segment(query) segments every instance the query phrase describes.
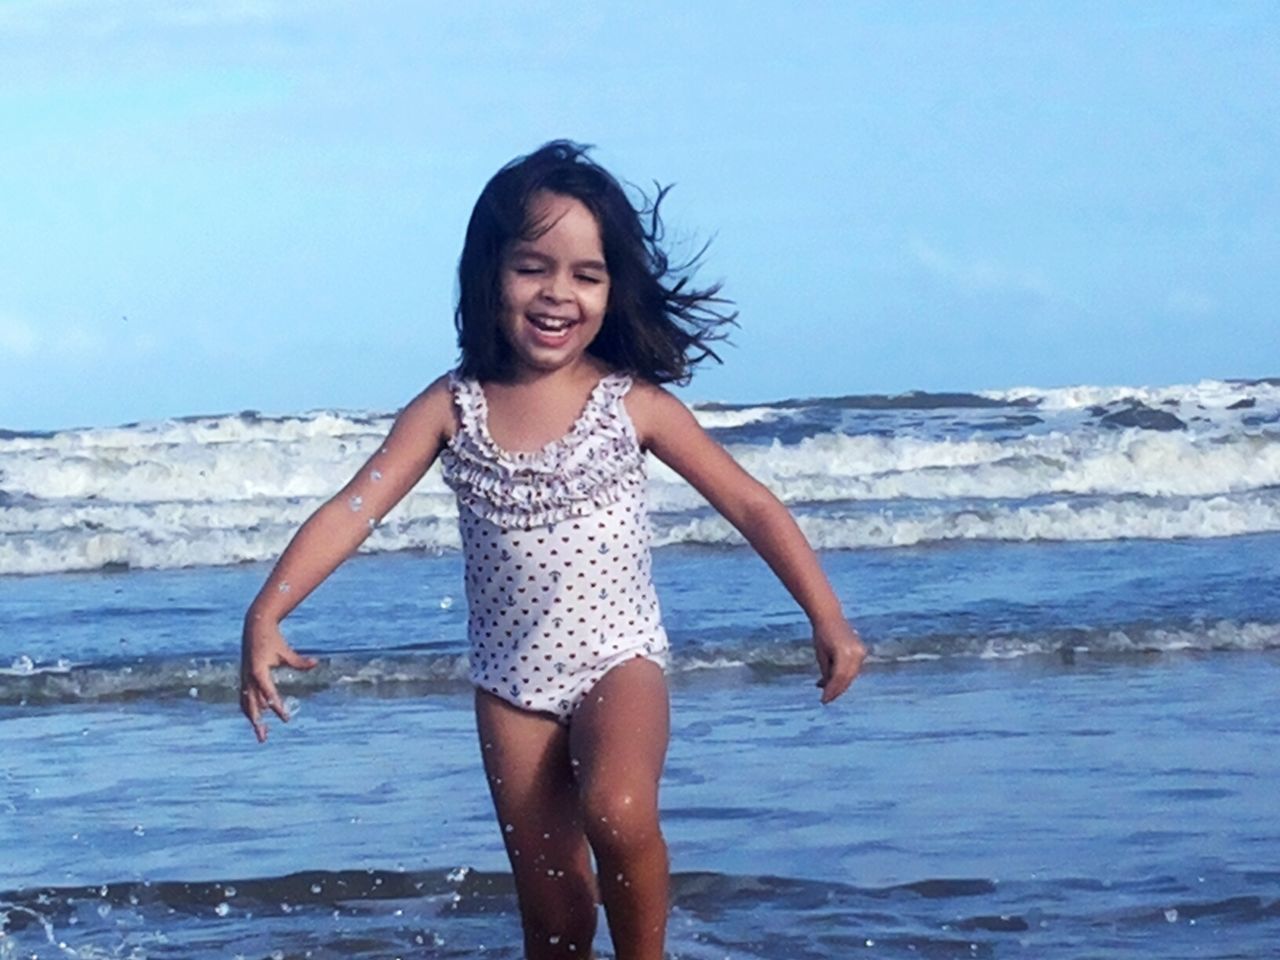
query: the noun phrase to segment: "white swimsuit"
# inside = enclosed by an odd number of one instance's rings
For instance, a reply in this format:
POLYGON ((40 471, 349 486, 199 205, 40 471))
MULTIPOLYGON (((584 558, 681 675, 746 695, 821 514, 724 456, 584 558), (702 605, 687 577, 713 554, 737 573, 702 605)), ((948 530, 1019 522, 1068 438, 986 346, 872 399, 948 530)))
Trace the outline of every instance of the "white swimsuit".
POLYGON ((488 429, 486 399, 478 382, 450 375, 450 384, 462 426, 441 455, 444 480, 456 492, 466 571, 465 581, 469 607, 470 675, 472 683, 522 708, 550 713, 566 724, 594 686, 611 668, 639 656, 667 666, 668 644, 652 582, 644 455, 622 399, 633 383, 629 376, 608 373, 594 388, 580 416, 566 436, 532 453, 503 451, 493 440, 488 429))

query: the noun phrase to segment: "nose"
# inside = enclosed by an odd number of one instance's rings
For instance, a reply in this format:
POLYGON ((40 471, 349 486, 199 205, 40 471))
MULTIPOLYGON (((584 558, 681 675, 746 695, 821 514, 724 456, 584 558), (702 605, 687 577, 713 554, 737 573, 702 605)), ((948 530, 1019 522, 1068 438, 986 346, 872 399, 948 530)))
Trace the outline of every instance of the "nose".
POLYGON ((562 302, 569 297, 567 280, 560 270, 552 270, 548 275, 541 291, 543 298, 551 302, 562 302))

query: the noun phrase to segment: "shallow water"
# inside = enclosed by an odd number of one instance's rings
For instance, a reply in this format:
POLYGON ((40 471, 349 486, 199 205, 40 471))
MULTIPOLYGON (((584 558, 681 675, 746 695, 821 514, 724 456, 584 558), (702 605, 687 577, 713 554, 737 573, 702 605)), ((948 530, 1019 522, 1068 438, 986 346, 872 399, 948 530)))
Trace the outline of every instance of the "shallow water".
MULTIPOLYGON (((1151 654, 1117 661, 934 662, 873 668, 844 703, 821 709, 802 675, 690 674, 675 681, 673 741, 663 794, 664 821, 676 873, 670 951, 676 957, 841 957, 855 947, 871 956, 1206 957, 1262 956, 1280 933, 1280 881, 1274 795, 1280 762, 1269 746, 1280 732, 1280 653, 1151 654)), ((6 708, 2 721, 7 877, 0 895, 10 956, 412 956, 519 955, 514 899, 479 768, 466 693, 375 698, 332 689, 306 699, 294 723, 260 749, 228 704, 176 701, 64 708, 6 708)))
MULTIPOLYGON (((804 618, 765 567, 665 476, 655 476, 658 588, 673 646, 673 736, 661 804, 675 872, 669 953, 680 958, 1010 957, 1117 960, 1268 957, 1280 939, 1280 838, 1274 788, 1280 780, 1280 514, 1276 513, 1279 387, 1212 383, 1170 392, 1124 388, 1183 417, 1186 431, 1111 430, 1086 404, 1125 404, 1099 387, 1045 394, 1028 409, 1017 396, 860 398, 701 412, 704 421, 783 493, 823 550, 823 565, 874 651, 865 675, 840 703, 820 708, 804 618), (1252 390, 1255 407, 1230 408, 1252 390)), ((480 769, 465 674, 465 606, 446 504, 428 487, 374 541, 384 552, 352 559, 285 624, 292 643, 323 661, 312 674, 280 677, 297 717, 259 747, 235 705, 239 618, 267 571, 259 564, 200 565, 265 557, 381 422, 319 415, 294 419, 216 418, 116 430, 0 438, 0 571, 40 575, 0 576, 0 958, 518 957, 519 928, 509 873, 480 769), (239 488, 249 475, 280 483, 261 497, 239 488)))

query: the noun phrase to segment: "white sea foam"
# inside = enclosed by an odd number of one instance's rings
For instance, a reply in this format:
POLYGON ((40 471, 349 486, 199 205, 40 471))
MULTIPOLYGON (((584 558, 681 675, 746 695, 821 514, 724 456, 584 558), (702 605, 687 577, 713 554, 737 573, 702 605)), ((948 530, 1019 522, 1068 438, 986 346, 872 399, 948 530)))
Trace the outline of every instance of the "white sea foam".
MULTIPOLYGON (((805 413, 769 407, 699 413, 705 425, 778 424, 772 443, 736 443, 730 452, 796 511, 817 544, 826 548, 890 547, 961 539, 1044 540, 1229 536, 1280 529, 1275 503, 1280 484, 1280 429, 1269 424, 1273 408, 1280 411, 1280 387, 1207 381, 1195 386, 1004 391, 1008 398, 1033 393, 1041 399, 1037 420, 989 431, 971 409, 895 412, 823 411, 819 400, 805 413), (1109 429, 1071 410, 1122 397, 1212 407, 1212 416, 1186 430, 1109 429), (803 419, 814 411, 842 428, 815 432, 803 419), (1227 410, 1247 396, 1255 407, 1227 410), (782 442, 798 426, 805 439, 782 442)), ((296 527, 378 449, 391 418, 324 411, 300 417, 274 418, 234 415, 0 439, 0 573, 28 574, 110 567, 182 567, 264 560, 277 556, 296 527)), ((458 545, 453 498, 434 469, 371 536, 364 550, 453 549, 458 545)), ((651 462, 650 492, 659 543, 726 543, 737 539, 724 522, 706 518, 702 498, 666 466, 651 462)))
MULTIPOLYGON (((1064 501, 1042 504, 964 506, 937 504, 903 514, 890 507, 862 509, 843 517, 799 513, 799 522, 814 546, 821 549, 893 548, 959 541, 1093 541, 1131 538, 1164 539, 1222 537, 1280 531, 1280 493, 1266 493, 1155 501, 1132 499, 1083 503, 1064 501)), ((70 529, 42 534, 0 537, 0 571, 13 575, 102 569, 106 567, 163 568, 220 565, 276 558, 307 511, 305 505, 295 505, 269 523, 207 527, 150 525, 141 532, 70 529)), ((458 549, 459 543, 455 520, 437 507, 417 504, 411 497, 399 519, 378 529, 362 548, 366 552, 458 549)), ((657 547, 676 544, 738 545, 742 538, 719 515, 677 515, 655 515, 654 540, 657 547)))
MULTIPOLYGON (((1094 541, 1124 539, 1168 539, 1226 537, 1280 531, 1280 495, 1273 493, 1234 497, 1228 496, 1154 503, 1140 500, 1111 501, 1087 505, 1065 502, 1036 505, 955 508, 933 507, 905 516, 896 516, 891 508, 837 518, 801 514, 798 521, 812 544, 821 549, 893 548, 958 541, 1094 541)), ((703 516, 658 527, 655 542, 661 545, 688 543, 735 545, 743 542, 739 534, 719 516, 703 516)))
POLYGON ((999 390, 978 391, 980 396, 1011 402, 1026 400, 1037 401, 1040 410, 1075 410, 1133 400, 1155 407, 1173 404, 1190 407, 1202 407, 1208 410, 1224 409, 1234 404, 1252 399, 1259 404, 1270 407, 1280 407, 1280 385, 1245 381, 1204 380, 1194 384, 1158 386, 1113 386, 1079 385, 1054 388, 1022 387, 999 390))
MULTIPOLYGON (((964 657, 995 661, 1029 657, 1122 656, 1137 654, 1175 654, 1192 651, 1262 651, 1280 649, 1280 623, 1218 620, 1205 623, 1144 623, 1099 627, 1060 628, 1028 633, 935 634, 878 639, 872 643, 871 662, 916 663, 964 657)), ((238 664, 234 659, 150 657, 124 664, 118 662, 37 664, 20 669, 0 669, 0 704, 109 702, 123 700, 189 698, 230 701, 236 697, 238 664)), ((278 678, 298 692, 338 687, 352 695, 405 696, 467 683, 468 655, 460 649, 436 652, 387 654, 359 651, 324 656, 318 669, 304 673, 285 671, 278 678)), ((695 675, 748 670, 812 670, 812 643, 804 630, 791 636, 678 646, 671 669, 678 674, 695 675)))
MULTIPOLYGON (((1095 495, 1202 496, 1262 489, 1280 484, 1280 436, 1240 435, 1222 439, 1175 432, 1097 431, 1026 436, 1015 440, 932 440, 824 434, 790 445, 734 447, 733 452, 742 465, 787 502, 897 499, 1024 498, 1046 495, 1095 495)), ((653 472, 657 497, 669 510, 694 502, 671 471, 659 465, 653 472)))
POLYGON ((723 429, 770 421, 776 419, 781 415, 781 411, 776 408, 765 406, 739 408, 724 410, 711 410, 694 408, 693 412, 700 425, 707 429, 723 429))

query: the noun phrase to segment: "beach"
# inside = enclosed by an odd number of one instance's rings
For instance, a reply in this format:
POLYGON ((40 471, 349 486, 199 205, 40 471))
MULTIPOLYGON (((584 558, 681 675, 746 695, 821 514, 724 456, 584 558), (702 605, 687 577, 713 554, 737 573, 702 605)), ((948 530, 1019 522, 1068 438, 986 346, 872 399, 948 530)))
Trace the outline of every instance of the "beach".
MULTIPOLYGON (((672 646, 673 735, 661 800, 674 877, 669 955, 684 958, 1002 957, 1087 958, 1269 957, 1280 936, 1280 843, 1275 801, 1280 695, 1280 387, 1269 381, 1212 381, 1173 387, 1094 387, 803 399, 698 408, 702 424, 792 507, 873 653, 863 675, 842 701, 820 707, 805 618, 757 557, 667 469, 651 464, 655 577, 672 646)), ((453 500, 434 471, 352 559, 286 622, 286 636, 322 663, 312 674, 281 676, 296 717, 259 747, 235 702, 242 613, 291 531, 373 451, 391 421, 386 413, 319 411, 289 416, 212 415, 117 427, 0 436, 0 957, 520 957, 513 885, 481 772, 465 673, 466 610, 453 500)), ((602 926, 597 953, 612 955, 602 926)))

